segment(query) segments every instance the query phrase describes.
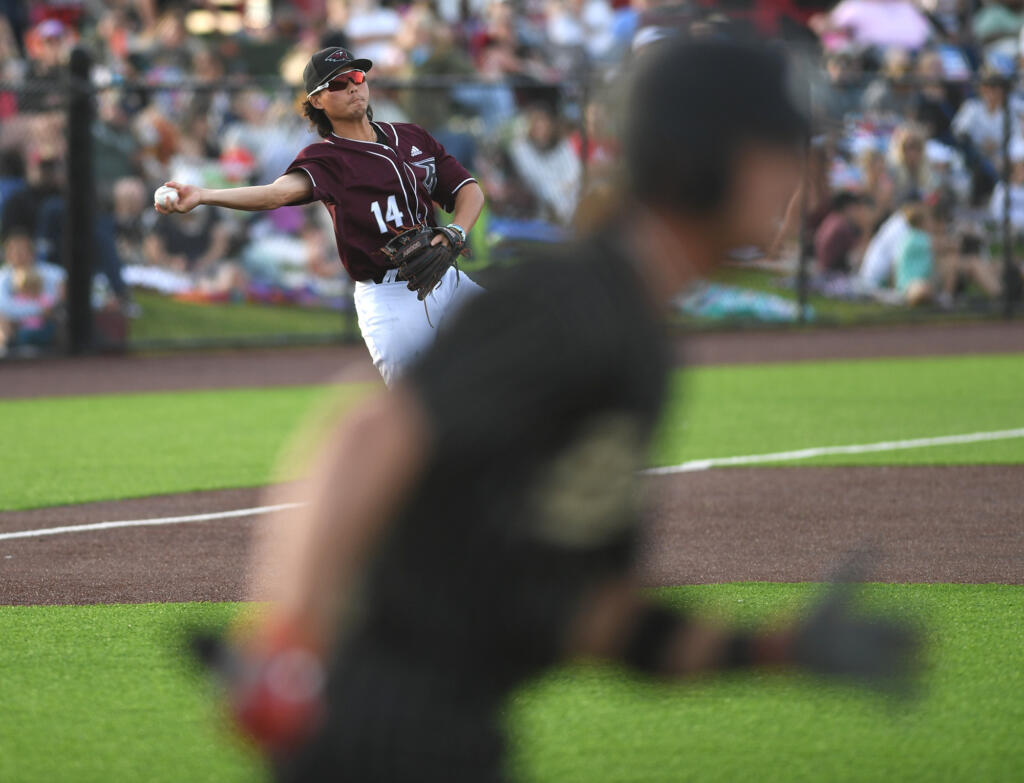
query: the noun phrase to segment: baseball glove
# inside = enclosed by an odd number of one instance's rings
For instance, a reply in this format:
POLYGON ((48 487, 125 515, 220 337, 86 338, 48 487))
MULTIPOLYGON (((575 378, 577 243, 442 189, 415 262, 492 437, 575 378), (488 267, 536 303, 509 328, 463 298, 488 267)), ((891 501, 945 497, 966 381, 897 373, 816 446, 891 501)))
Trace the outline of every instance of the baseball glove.
POLYGON ((458 256, 464 251, 464 241, 458 232, 451 228, 420 225, 397 234, 381 249, 398 271, 398 279, 407 282, 408 289, 417 292, 417 297, 421 301, 438 286, 447 270, 457 262, 458 256), (449 245, 442 243, 430 244, 436 235, 442 235, 447 238, 449 245))
POLYGON ((792 653, 795 662, 810 671, 824 676, 851 679, 880 690, 907 695, 913 692, 924 641, 921 630, 908 620, 869 614, 855 614, 852 605, 856 583, 863 581, 873 554, 865 550, 852 553, 833 577, 825 595, 797 630, 792 653))

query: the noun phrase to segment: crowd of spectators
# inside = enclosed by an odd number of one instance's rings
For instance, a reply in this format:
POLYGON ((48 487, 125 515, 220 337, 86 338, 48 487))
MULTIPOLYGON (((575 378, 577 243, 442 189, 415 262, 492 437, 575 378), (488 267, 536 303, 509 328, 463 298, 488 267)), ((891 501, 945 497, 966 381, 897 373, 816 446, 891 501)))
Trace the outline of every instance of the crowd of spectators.
MULTIPOLYGON (((641 48, 667 34, 715 35, 727 16, 771 34, 786 34, 811 65, 813 106, 817 123, 805 184, 770 255, 792 256, 802 212, 809 222, 807 249, 815 258, 815 286, 833 296, 873 296, 895 302, 951 304, 967 284, 997 296, 1003 282, 988 259, 1008 188, 1013 228, 1024 235, 1024 141, 1020 124, 1024 95, 1014 78, 1024 17, 1021 0, 973 3, 962 0, 843 0, 839 3, 681 0, 307 0, 286 4, 264 0, 224 4, 143 0, 41 2, 0 0, 0 224, 8 273, 0 282, 10 293, 11 270, 27 236, 35 263, 59 268, 65 196, 61 175, 65 151, 65 78, 70 48, 84 45, 93 57, 97 113, 93 132, 97 181, 96 304, 133 316, 132 287, 142 286, 197 300, 265 299, 340 306, 347 288, 322 209, 300 206, 252 216, 201 207, 188 217, 162 218, 151 210, 151 191, 168 179, 213 186, 270 181, 281 173, 297 151, 317 138, 295 109, 302 69, 315 49, 341 44, 374 61, 371 82, 376 118, 421 123, 478 176, 488 196, 487 233, 511 239, 556 237, 572 223, 580 195, 609 180, 616 156, 614 117, 602 97, 614 90, 621 67, 641 48), (1014 173, 1003 183, 1005 147, 1014 173)), ((0 303, 7 343, 17 331, 6 297, 0 303)), ((46 288, 46 312, 59 311, 60 290, 46 288)))
POLYGON ((1024 191, 1024 136, 1021 131, 1024 91, 1017 75, 1024 39, 1020 1, 966 3, 955 0, 844 0, 832 10, 809 21, 821 47, 822 74, 812 93, 821 133, 813 140, 807 185, 808 249, 815 261, 815 285, 826 294, 850 297, 870 296, 893 303, 954 307, 960 298, 980 304, 1000 296, 1006 283, 1019 288, 1019 268, 1004 280, 1001 263, 1002 226, 1008 170, 1012 242, 1024 235, 1024 215, 1017 199, 1024 191))

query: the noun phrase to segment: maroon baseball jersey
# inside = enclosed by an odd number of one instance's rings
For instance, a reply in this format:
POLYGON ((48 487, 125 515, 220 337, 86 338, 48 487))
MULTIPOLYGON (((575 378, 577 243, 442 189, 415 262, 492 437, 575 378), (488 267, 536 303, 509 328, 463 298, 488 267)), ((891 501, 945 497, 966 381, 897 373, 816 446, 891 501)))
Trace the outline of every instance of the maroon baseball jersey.
POLYGON ((433 201, 449 212, 453 210, 456 193, 468 183, 477 181, 425 129, 413 124, 372 122, 378 133, 378 142, 359 141, 332 135, 303 149, 285 172, 303 170, 313 183, 313 199, 322 201, 332 216, 339 256, 353 280, 379 280, 390 265, 380 249, 397 230, 424 223, 437 226, 433 201))

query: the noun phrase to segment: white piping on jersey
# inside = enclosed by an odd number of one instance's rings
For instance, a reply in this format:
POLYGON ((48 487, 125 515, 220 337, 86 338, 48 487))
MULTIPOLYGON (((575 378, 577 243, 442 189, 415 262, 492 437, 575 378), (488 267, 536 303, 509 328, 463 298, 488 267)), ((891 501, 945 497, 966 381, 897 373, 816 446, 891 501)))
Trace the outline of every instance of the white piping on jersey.
POLYGON ((462 187, 466 184, 472 182, 476 182, 476 179, 474 177, 470 177, 461 182, 451 191, 451 195, 454 196, 458 191, 462 187))
POLYGON ((354 139, 346 137, 342 137, 332 132, 332 135, 339 139, 344 140, 350 141, 358 143, 370 144, 383 147, 387 149, 391 149, 389 146, 376 141, 373 141, 354 139))
POLYGON ((301 166, 296 168, 304 171, 309 177, 315 189, 317 187, 315 179, 309 170, 301 166))
POLYGON ((410 175, 413 183, 413 190, 417 207, 415 217, 417 222, 421 221, 420 214, 420 202, 419 202, 417 189, 415 185, 417 181, 415 173, 409 165, 409 164, 403 161, 403 165, 410 175))
MULTIPOLYGON (((390 128, 395 141, 396 147, 399 145, 399 140, 397 132, 392 123, 386 123, 390 128)), ((380 125, 384 125, 385 123, 382 122, 381 121, 380 125)))
MULTIPOLYGON (((404 160, 402 160, 403 166, 409 173, 411 182, 410 186, 414 194, 416 205, 416 209, 415 213, 409 216, 416 222, 420 222, 420 203, 418 198, 417 179, 413 171, 404 160)), ((376 122, 371 123, 383 134, 384 132, 383 128, 386 124, 390 129, 396 145, 393 149, 387 145, 392 151, 396 158, 401 160, 398 150, 400 143, 397 131, 392 123, 376 122)), ((407 195, 405 193, 406 201, 408 207, 407 195)))
POLYGON ((395 163, 389 158, 379 153, 368 150, 366 153, 380 157, 392 165, 401 186, 408 213, 412 220, 418 219, 418 214, 414 213, 412 210, 405 187, 405 181, 395 163))

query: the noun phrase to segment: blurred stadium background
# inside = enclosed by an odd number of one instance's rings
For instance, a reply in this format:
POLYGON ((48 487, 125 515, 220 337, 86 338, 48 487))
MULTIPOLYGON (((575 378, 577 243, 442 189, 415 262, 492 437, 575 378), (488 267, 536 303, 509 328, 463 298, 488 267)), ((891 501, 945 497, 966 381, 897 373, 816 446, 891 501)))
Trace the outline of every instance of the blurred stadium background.
POLYGON ((0 270, 0 315, 5 355, 195 346, 331 342, 357 338, 348 280, 338 262, 326 212, 317 204, 252 215, 208 208, 170 221, 151 210, 152 190, 169 178, 216 187, 272 181, 315 135, 296 111, 302 68, 313 50, 340 43, 373 60, 372 101, 377 119, 416 122, 426 127, 479 177, 488 199, 467 266, 485 283, 488 267, 514 262, 522 243, 553 241, 571 231, 579 202, 614 189, 616 156, 614 94, 624 69, 645 45, 677 30, 714 36, 725 23, 783 39, 808 76, 816 126, 802 194, 794 199, 774 248, 738 248, 731 268, 677 300, 678 322, 701 327, 1010 317, 1018 307, 1020 234, 1024 233, 1024 91, 1017 76, 1022 4, 950 0, 753 0, 666 2, 662 0, 445 0, 405 3, 375 0, 38 2, 3 1, 0 36, 0 221, 5 265, 0 270), (932 236, 931 290, 909 290, 897 257, 909 217, 932 236))

